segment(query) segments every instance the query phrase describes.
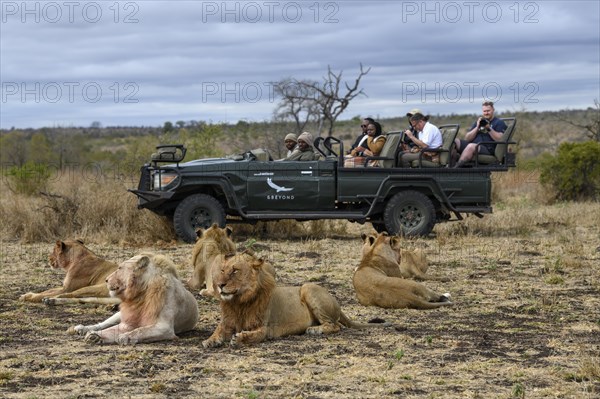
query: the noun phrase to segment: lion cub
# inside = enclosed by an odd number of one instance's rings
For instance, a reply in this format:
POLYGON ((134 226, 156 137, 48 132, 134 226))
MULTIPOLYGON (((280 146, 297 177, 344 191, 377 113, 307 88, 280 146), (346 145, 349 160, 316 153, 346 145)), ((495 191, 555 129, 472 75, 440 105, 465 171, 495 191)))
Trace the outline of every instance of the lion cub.
POLYGON ((71 298, 94 297, 108 297, 109 293, 105 281, 107 277, 117 269, 117 264, 100 258, 85 246, 82 240, 68 240, 64 241, 56 241, 53 251, 49 258, 49 263, 52 268, 63 269, 66 273, 62 287, 50 289, 39 293, 30 292, 20 296, 18 300, 34 302, 41 302, 48 298, 71 298))
POLYGON ((373 240, 366 236, 365 245, 369 248, 363 247, 363 256, 360 264, 355 271, 353 277, 353 283, 359 302, 366 306, 377 306, 385 308, 399 308, 432 309, 440 307, 453 305, 448 294, 440 295, 420 283, 398 277, 400 266, 397 261, 398 255, 392 244, 393 238, 381 233, 373 240))
POLYGON ((234 255, 228 255, 220 266, 213 269, 213 285, 221 300, 221 321, 212 335, 202 343, 205 348, 219 346, 229 339, 231 345, 259 343, 265 340, 289 335, 310 334, 329 334, 338 332, 342 326, 354 328, 364 328, 374 326, 386 326, 390 324, 367 324, 353 322, 342 312, 339 303, 323 287, 311 283, 296 287, 277 287, 273 276, 268 270, 268 263, 255 257, 250 251, 234 255))
POLYGON ((85 342, 131 344, 175 339, 177 334, 193 329, 198 321, 198 306, 195 298, 183 285, 177 276, 174 264, 165 256, 149 253, 142 253, 120 264, 117 270, 110 275, 106 281, 111 296, 121 299, 120 311, 101 323, 87 326, 80 325, 70 328, 68 332, 85 335, 85 342))

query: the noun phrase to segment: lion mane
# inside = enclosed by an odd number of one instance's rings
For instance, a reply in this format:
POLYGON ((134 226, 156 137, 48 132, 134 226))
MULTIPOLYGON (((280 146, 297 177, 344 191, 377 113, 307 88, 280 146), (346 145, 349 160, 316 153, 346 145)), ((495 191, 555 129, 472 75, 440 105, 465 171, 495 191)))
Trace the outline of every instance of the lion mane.
POLYGON ((221 320, 214 332, 203 344, 205 348, 219 346, 229 339, 231 345, 256 343, 288 335, 311 334, 329 334, 338 332, 342 327, 361 328, 389 325, 385 324, 358 323, 351 320, 342 312, 339 304, 323 287, 311 283, 296 287, 281 287, 277 286, 268 263, 250 252, 245 252, 226 256, 219 266, 213 269, 213 284, 221 303, 221 320))
POLYGON ((52 268, 63 269, 66 273, 62 287, 54 288, 38 293, 31 292, 21 295, 19 299, 23 301, 40 302, 50 299, 62 298, 109 297, 109 293, 105 281, 107 277, 117 269, 117 264, 99 257, 84 245, 83 240, 67 240, 63 241, 57 240, 49 257, 49 263, 52 268))
POLYGON ((194 297, 177 277, 175 265, 165 256, 149 253, 142 253, 120 264, 116 271, 109 276, 106 283, 111 295, 121 300, 120 311, 101 323, 87 326, 79 325, 71 328, 68 332, 85 335, 85 342, 131 344, 175 339, 177 334, 193 329, 198 321, 198 306, 194 297))
POLYGON ((365 242, 362 259, 353 276, 353 283, 358 300, 364 306, 376 306, 384 308, 398 308, 431 309, 454 305, 450 300, 450 294, 439 295, 419 282, 402 278, 398 261, 398 254, 394 242, 395 238, 383 234, 376 236, 363 236, 365 242))

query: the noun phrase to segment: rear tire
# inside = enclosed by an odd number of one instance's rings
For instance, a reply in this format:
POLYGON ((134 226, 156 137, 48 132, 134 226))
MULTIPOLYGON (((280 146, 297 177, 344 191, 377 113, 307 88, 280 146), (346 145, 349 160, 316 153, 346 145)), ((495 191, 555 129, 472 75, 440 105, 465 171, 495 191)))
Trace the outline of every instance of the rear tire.
POLYGON ((207 229, 216 222, 221 228, 225 226, 226 215, 222 206, 214 197, 204 194, 194 194, 184 199, 177 207, 173 216, 173 225, 178 236, 184 241, 190 243, 195 243, 197 236, 195 231, 199 228, 207 229))
POLYGON ((426 236, 431 232, 435 224, 435 208, 431 200, 419 191, 408 190, 397 193, 391 198, 386 206, 384 213, 384 219, 386 228, 389 234, 408 236, 426 236))

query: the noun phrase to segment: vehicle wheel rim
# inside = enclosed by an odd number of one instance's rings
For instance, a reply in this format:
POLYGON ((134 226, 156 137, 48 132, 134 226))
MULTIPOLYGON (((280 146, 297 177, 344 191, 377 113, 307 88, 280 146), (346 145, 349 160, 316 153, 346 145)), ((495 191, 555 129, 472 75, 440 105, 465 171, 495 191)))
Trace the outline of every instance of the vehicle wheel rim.
POLYGON ((194 229, 201 228, 206 228, 210 226, 212 219, 211 214, 204 208, 197 208, 190 214, 190 220, 191 224, 194 229))
POLYGON ((412 229, 416 227, 421 223, 423 219, 423 215, 421 210, 417 207, 413 205, 406 205, 399 210, 398 214, 400 223, 404 228, 408 229, 412 229))

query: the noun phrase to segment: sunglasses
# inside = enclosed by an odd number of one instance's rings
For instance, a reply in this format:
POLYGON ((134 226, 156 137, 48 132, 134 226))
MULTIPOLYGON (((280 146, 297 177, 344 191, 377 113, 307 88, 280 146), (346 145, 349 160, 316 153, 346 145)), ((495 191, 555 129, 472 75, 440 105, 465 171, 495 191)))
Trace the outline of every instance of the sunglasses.
POLYGON ((366 128, 367 126, 368 125, 363 125, 365 124, 359 126, 362 128, 366 128))

